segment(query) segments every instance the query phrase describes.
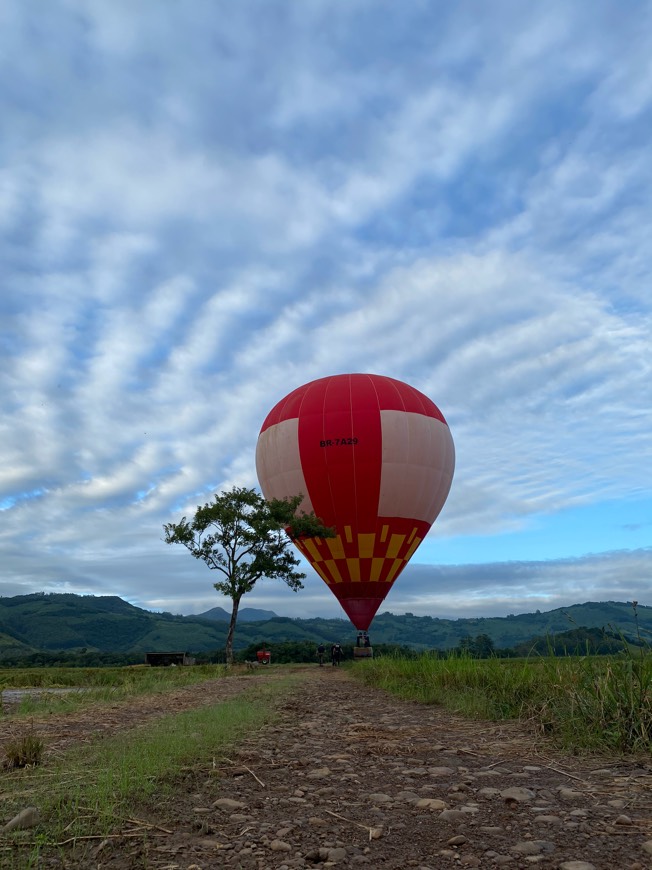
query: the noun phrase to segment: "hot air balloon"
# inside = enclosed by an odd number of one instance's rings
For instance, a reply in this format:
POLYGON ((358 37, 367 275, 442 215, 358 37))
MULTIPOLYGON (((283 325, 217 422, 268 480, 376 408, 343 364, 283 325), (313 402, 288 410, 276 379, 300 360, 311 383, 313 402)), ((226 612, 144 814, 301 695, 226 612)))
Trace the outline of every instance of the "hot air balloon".
POLYGON ((299 510, 317 515, 324 525, 336 529, 334 538, 310 538, 293 542, 338 599, 355 628, 366 633, 377 610, 442 509, 451 486, 455 458, 453 440, 444 416, 434 402, 413 387, 392 378, 371 374, 341 374, 315 380, 292 391, 271 410, 261 427, 256 450, 256 470, 265 499, 305 496, 299 510))

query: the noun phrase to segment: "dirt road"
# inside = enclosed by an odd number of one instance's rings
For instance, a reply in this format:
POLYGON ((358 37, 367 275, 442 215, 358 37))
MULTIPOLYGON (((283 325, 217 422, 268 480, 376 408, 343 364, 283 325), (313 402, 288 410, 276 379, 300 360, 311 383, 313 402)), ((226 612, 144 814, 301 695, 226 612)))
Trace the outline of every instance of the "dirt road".
MULTIPOLYGON (((459 867, 556 868, 560 870, 639 870, 652 867, 652 767, 640 760, 574 758, 560 754, 519 725, 469 722, 435 708, 397 701, 383 692, 364 687, 344 671, 330 666, 306 670, 294 694, 282 703, 278 724, 246 739, 218 768, 180 771, 175 793, 156 806, 144 807, 138 815, 157 827, 131 826, 124 836, 91 845, 69 867, 207 870, 221 867, 267 870, 273 868, 365 867, 392 870, 459 867)), ((252 680, 222 680, 209 689, 180 690, 158 713, 217 700, 252 680)), ((253 684, 273 678, 273 670, 253 677, 253 684)), ((113 727, 129 726, 114 709, 113 727)))

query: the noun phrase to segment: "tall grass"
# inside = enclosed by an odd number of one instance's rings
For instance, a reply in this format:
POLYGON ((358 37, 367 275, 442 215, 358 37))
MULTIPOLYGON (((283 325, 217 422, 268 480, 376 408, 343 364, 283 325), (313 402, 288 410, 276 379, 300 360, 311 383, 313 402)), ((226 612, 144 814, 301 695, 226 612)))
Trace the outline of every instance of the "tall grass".
POLYGON ((431 704, 438 704, 463 715, 496 720, 512 718, 526 720, 570 749, 615 750, 622 752, 650 752, 652 748, 652 656, 644 650, 639 654, 626 653, 618 657, 593 656, 535 657, 525 660, 493 659, 481 660, 456 656, 440 659, 425 654, 417 659, 383 658, 365 662, 353 672, 366 683, 383 688, 400 696, 431 704))
POLYGON ((404 659, 399 656, 374 659, 355 669, 353 673, 365 682, 385 689, 404 698, 443 706, 459 714, 494 719, 509 718, 521 715, 534 696, 537 689, 539 667, 532 667, 530 663, 496 659, 476 660, 466 656, 452 656, 442 659, 425 654, 415 659, 404 659))
POLYGON ((542 693, 532 711, 543 730, 557 737, 566 745, 574 747, 601 748, 626 752, 650 752, 652 748, 652 656, 646 654, 635 657, 627 655, 619 658, 590 656, 568 659, 565 668, 561 668, 559 660, 548 661, 546 668, 549 674, 550 694, 542 693))

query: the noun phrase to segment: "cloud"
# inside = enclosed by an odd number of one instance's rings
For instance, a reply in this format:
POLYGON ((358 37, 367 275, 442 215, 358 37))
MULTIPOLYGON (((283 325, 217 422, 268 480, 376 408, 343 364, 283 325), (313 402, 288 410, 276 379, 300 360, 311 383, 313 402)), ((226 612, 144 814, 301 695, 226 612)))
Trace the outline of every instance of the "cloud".
POLYGON ((420 565, 408 566, 386 600, 387 610, 398 612, 410 611, 420 615, 435 615, 452 618, 475 615, 494 616, 554 609, 589 600, 645 601, 649 596, 649 572, 652 565, 652 548, 638 550, 606 552, 565 559, 503 562, 482 565, 432 566, 420 565))
POLYGON ((0 300, 0 537, 7 588, 64 587, 123 590, 140 602, 173 599, 181 578, 195 597, 205 593, 160 542, 162 525, 234 483, 253 486, 255 437, 267 412, 286 392, 310 379, 344 371, 376 371, 412 382, 439 403, 454 433, 458 461, 454 487, 434 534, 441 536, 512 534, 570 507, 636 499, 652 487, 648 415, 651 402, 649 273, 651 70, 642 10, 625 12, 610 0, 586 8, 556 2, 538 10, 500 1, 490 13, 464 4, 400 9, 390 2, 267 4, 255 20, 245 3, 223 16, 212 2, 162 11, 157 3, 62 2, 35 18, 25 4, 7 3, 0 12, 1 106, 6 134, 0 144, 0 257, 4 267, 0 300))

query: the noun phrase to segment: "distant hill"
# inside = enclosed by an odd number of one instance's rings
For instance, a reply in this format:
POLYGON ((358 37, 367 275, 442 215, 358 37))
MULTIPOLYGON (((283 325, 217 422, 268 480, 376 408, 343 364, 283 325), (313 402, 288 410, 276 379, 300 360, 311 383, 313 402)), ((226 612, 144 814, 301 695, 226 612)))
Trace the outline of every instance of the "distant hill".
MULTIPOLYGON (((18 652, 81 650, 108 652, 138 652, 176 650, 209 652, 224 649, 229 615, 223 608, 213 608, 204 614, 189 616, 150 612, 136 607, 115 596, 82 596, 71 594, 37 594, 0 598, 0 660, 18 652)), ((635 637, 639 630, 646 641, 652 639, 652 607, 638 606, 638 627, 631 604, 619 602, 588 602, 550 611, 499 617, 482 617, 451 620, 385 612, 376 616, 371 627, 371 642, 404 645, 419 649, 452 649, 466 636, 488 635, 496 648, 514 647, 540 637, 580 628, 603 628, 635 637)), ((270 644, 276 641, 296 641, 353 643, 356 631, 348 619, 295 619, 277 616, 267 617, 268 611, 244 608, 237 626, 234 644, 236 649, 243 649, 251 644, 270 644), (242 616, 248 610, 249 620, 242 616)))
MULTIPOLYGON (((245 607, 238 610, 238 621, 249 622, 258 622, 265 621, 278 617, 274 611, 245 607)), ((221 621, 229 622, 231 617, 231 613, 221 607, 215 607, 196 615, 200 618, 221 621)))

